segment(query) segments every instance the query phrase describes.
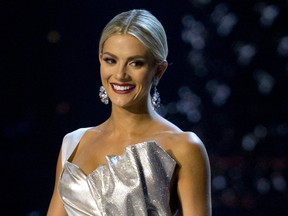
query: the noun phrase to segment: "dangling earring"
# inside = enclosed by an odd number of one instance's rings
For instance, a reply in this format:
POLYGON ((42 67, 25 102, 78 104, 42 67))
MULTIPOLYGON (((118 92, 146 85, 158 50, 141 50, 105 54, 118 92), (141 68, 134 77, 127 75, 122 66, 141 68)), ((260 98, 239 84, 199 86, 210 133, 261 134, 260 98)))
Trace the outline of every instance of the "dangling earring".
POLYGON ((160 103, 161 101, 159 92, 158 92, 156 87, 159 81, 158 79, 154 79, 153 82, 153 83, 152 87, 154 88, 154 92, 152 96, 152 100, 151 98, 153 110, 158 109, 160 107, 160 103))
POLYGON ((109 99, 106 91, 104 87, 102 86, 101 85, 99 92, 100 90, 99 95, 101 102, 102 102, 107 105, 109 103, 109 99))

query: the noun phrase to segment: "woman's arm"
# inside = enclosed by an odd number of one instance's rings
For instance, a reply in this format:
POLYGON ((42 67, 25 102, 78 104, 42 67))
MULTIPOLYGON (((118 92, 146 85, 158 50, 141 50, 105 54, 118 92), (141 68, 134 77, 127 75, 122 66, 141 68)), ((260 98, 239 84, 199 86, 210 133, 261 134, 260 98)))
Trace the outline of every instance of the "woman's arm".
POLYGON ((178 185, 178 192, 179 198, 181 203, 183 216, 211 216, 211 200, 210 177, 210 168, 209 161, 206 150, 202 142, 196 135, 192 133, 188 133, 188 139, 185 139, 177 148, 177 159, 180 166, 179 172, 178 185))
POLYGON ((61 199, 58 192, 58 184, 60 175, 62 170, 62 166, 61 151, 60 151, 57 163, 56 171, 56 175, 54 189, 53 193, 48 210, 47 215, 48 216, 67 216, 67 214, 65 210, 61 199))

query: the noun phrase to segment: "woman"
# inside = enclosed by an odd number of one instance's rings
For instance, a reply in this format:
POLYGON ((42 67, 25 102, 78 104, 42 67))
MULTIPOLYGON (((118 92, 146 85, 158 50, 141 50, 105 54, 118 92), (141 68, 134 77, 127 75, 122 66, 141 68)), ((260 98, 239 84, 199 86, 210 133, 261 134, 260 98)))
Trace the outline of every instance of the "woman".
POLYGON ((100 38, 99 51, 100 70, 102 85, 100 89, 100 100, 106 104, 110 102, 112 107, 110 117, 103 123, 95 127, 80 129, 65 135, 57 165, 55 188, 48 211, 48 215, 137 215, 167 215, 206 216, 211 215, 210 178, 210 171, 208 158, 204 145, 193 132, 184 132, 176 126, 159 115, 155 110, 159 107, 160 101, 156 86, 167 67, 168 46, 165 32, 160 22, 149 12, 145 10, 132 10, 120 14, 113 18, 105 27, 100 38), (149 96, 151 88, 153 96, 149 96))

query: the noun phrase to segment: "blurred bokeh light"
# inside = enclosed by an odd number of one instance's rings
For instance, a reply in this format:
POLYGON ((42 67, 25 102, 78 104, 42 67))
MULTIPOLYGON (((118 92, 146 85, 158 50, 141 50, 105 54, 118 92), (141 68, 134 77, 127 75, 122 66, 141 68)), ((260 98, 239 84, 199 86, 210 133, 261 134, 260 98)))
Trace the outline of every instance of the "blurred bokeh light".
POLYGON ((2 19, 1 48, 2 53, 0 79, 1 110, 0 114, 1 152, 1 163, 4 168, 3 214, 37 216, 45 214, 53 188, 55 164, 64 134, 81 127, 97 125, 108 117, 109 109, 97 99, 100 82, 97 58, 99 36, 103 27, 110 18, 119 12, 133 8, 146 8, 158 17, 167 31, 169 46, 169 67, 159 84, 158 88, 163 103, 159 112, 184 130, 196 131, 205 144, 210 158, 212 177, 213 216, 238 216, 242 215, 265 216, 288 216, 287 204, 288 200, 288 97, 288 2, 284 0, 271 1, 265 0, 250 1, 208 0, 154 1, 75 1, 13 1, 4 1, 0 10, 2 19))

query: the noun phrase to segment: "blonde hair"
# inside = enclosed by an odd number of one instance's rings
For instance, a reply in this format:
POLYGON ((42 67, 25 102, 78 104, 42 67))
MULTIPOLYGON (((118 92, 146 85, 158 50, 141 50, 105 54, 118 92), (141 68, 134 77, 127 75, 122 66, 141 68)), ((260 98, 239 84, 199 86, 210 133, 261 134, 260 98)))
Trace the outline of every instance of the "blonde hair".
POLYGON ((155 58, 156 64, 160 64, 165 61, 168 55, 168 47, 166 34, 164 29, 162 25, 158 19, 148 11, 143 9, 135 9, 125 12, 123 12, 115 16, 105 27, 102 32, 99 44, 99 53, 102 52, 105 41, 110 37, 117 34, 129 34, 135 37, 145 45, 150 51, 155 58))

